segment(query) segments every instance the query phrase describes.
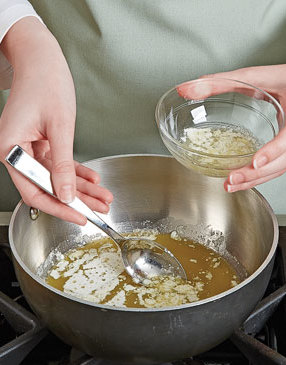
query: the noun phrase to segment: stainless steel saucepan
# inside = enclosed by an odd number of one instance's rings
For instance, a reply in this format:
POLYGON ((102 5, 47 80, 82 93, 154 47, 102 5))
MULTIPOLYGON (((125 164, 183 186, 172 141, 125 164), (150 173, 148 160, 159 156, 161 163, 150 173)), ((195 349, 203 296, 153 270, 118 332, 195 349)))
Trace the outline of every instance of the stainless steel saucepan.
POLYGON ((225 340, 245 320, 264 293, 271 275, 278 238, 278 226, 276 218, 267 202, 255 189, 229 194, 224 191, 222 180, 197 174, 183 167, 171 157, 154 155, 129 155, 105 158, 91 161, 86 164, 97 171, 101 177, 102 184, 113 192, 115 199, 112 204, 111 211, 105 219, 120 232, 129 232, 137 228, 158 228, 166 232, 176 229, 182 229, 189 234, 193 232, 203 242, 232 260, 242 274, 247 272, 248 276, 241 284, 216 296, 188 305, 158 309, 141 309, 119 308, 96 304, 72 297, 47 285, 39 273, 50 253, 55 249, 64 252, 98 231, 89 222, 84 228, 65 222, 41 212, 37 217, 22 201, 17 206, 12 217, 9 230, 10 242, 17 276, 25 297, 35 312, 51 330, 64 341, 88 354, 101 358, 107 358, 132 364, 151 364, 186 358, 205 351, 225 340))

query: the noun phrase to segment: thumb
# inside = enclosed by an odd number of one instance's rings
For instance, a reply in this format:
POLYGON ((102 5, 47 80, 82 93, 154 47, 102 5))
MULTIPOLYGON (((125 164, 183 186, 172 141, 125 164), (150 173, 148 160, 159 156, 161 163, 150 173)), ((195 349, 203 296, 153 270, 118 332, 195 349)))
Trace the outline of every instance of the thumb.
POLYGON ((179 95, 187 99, 195 99, 204 98, 221 93, 236 91, 249 96, 255 96, 255 90, 249 85, 253 85, 268 92, 279 99, 277 91, 280 88, 285 88, 284 81, 280 74, 286 73, 286 65, 276 65, 274 66, 259 66, 243 68, 232 71, 203 75, 199 79, 183 83, 177 86, 177 90, 179 95), (246 84, 239 84, 236 80, 237 80, 246 84), (231 82, 232 79, 235 82, 231 82))
POLYGON ((49 139, 51 155, 52 165, 52 181, 55 192, 58 198, 64 203, 70 203, 74 200, 76 192, 76 180, 75 167, 73 157, 73 142, 74 128, 69 125, 66 129, 63 123, 60 128, 53 127, 48 137, 49 139))
POLYGON ((256 92, 256 88, 252 88, 251 83, 246 82, 245 78, 239 76, 239 73, 234 72, 219 73, 215 74, 205 75, 195 80, 189 81, 179 85, 176 87, 178 94, 182 97, 186 99, 204 99, 209 97, 225 93, 234 92, 240 93, 249 96, 253 97, 256 92))
POLYGON ((250 67, 242 68, 231 71, 212 74, 202 76, 201 78, 225 78, 239 80, 263 89, 269 91, 270 93, 274 92, 278 89, 285 88, 285 82, 282 76, 286 71, 286 67, 285 63, 280 65, 254 66, 250 67))

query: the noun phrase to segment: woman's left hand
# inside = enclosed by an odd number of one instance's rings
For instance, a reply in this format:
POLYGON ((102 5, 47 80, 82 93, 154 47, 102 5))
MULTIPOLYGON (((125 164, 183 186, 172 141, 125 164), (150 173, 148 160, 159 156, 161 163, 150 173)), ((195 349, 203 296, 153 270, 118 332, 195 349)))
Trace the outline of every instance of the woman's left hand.
MULTIPOLYGON (((225 190, 229 192, 234 192, 240 190, 246 190, 280 176, 286 172, 286 130, 285 126, 274 139, 259 149, 254 156, 251 164, 242 168, 232 171, 229 175, 224 184, 225 190)), ((242 81, 257 87, 266 91, 277 99, 280 103, 285 112, 286 110, 286 65, 275 65, 271 66, 263 66, 244 68, 233 71, 202 76, 205 78, 224 78, 242 81)), ((178 86, 177 90, 180 95, 186 98, 194 98, 194 91, 187 82, 178 86)), ((219 90, 212 90, 209 95, 214 94, 219 90)))

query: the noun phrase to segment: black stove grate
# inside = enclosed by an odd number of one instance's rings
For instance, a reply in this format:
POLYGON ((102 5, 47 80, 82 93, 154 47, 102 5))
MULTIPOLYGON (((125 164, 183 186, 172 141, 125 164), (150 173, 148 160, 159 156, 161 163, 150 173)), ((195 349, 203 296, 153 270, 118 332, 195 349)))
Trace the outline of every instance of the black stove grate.
POLYGON ((1 339, 5 338, 7 335, 9 339, 7 343, 1 344, 0 353, 0 364, 15 365, 20 364, 27 355, 41 340, 46 335, 47 330, 43 327, 32 313, 28 311, 3 293, 0 291, 1 330, 1 339))
MULTIPOLYGON (((7 245, 7 227, 0 227, 0 365, 121 365, 105 360, 95 359, 83 354, 67 345, 45 329, 34 315, 25 300, 18 285, 9 255, 9 249, 7 245)), ((286 324, 285 309, 286 281, 285 277, 286 269, 286 228, 280 228, 279 246, 273 272, 264 298, 245 322, 242 327, 233 334, 230 339, 211 350, 190 359, 181 360, 160 365, 286 365, 286 324)))

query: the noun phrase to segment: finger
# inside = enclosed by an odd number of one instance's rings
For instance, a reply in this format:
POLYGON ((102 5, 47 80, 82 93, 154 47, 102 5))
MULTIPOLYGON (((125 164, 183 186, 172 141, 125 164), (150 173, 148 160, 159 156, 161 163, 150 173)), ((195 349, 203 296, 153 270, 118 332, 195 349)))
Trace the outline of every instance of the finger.
POLYGON ((24 202, 28 205, 41 210, 46 213, 67 221, 81 225, 86 225, 86 218, 79 213, 59 201, 55 198, 49 195, 32 183, 18 172, 8 165, 7 167, 10 175, 15 185, 22 197, 24 202))
POLYGON ((256 180, 271 175, 278 173, 286 168, 286 152, 280 156, 266 165, 258 169, 254 169, 252 165, 250 165, 234 171, 230 173, 228 180, 229 185, 236 185, 256 180))
POLYGON ((211 80, 203 80, 197 79, 199 80, 194 80, 186 82, 177 86, 176 89, 178 94, 182 97, 186 99, 192 99, 196 100, 200 99, 204 99, 212 95, 215 95, 220 93, 224 91, 225 92, 230 90, 225 86, 221 85, 221 88, 218 88, 216 82, 211 80))
POLYGON ((77 197, 80 199, 94 211, 100 212, 101 213, 105 213, 105 214, 109 212, 109 205, 97 199, 78 191, 77 192, 77 197))
POLYGON ((256 170, 264 166, 280 156, 285 152, 286 130, 285 128, 283 128, 274 139, 269 142, 260 149, 259 150, 254 156, 253 161, 253 166, 256 170))
POLYGON ((241 184, 233 185, 228 184, 228 181, 225 182, 224 185, 225 190, 230 193, 235 192, 241 190, 245 190, 250 189, 260 184, 262 184, 273 179, 278 177, 282 175, 286 172, 286 169, 285 169, 276 173, 254 180, 247 182, 241 184))
POLYGON ((273 66, 259 66, 243 68, 232 71, 205 75, 201 76, 199 79, 181 84, 177 86, 178 94, 187 99, 205 98, 209 96, 221 93, 233 91, 239 92, 250 96, 254 96, 255 91, 247 85, 234 87, 233 82, 231 85, 226 81, 217 83, 215 79, 221 79, 238 80, 247 84, 254 85, 259 88, 267 91, 279 100, 279 96, 277 90, 286 88, 283 83, 285 81, 280 76, 286 72, 286 65, 277 65, 273 66), (205 78, 210 79, 214 78, 214 81, 204 82, 200 84, 199 81, 204 81, 205 78))
POLYGON ((218 73, 206 75, 205 74, 202 78, 206 77, 211 78, 224 78, 240 80, 249 84, 255 85, 260 88, 266 89, 271 92, 276 92, 274 91, 281 88, 283 89, 285 88, 284 84, 284 80, 281 76, 281 74, 285 74, 286 70, 286 65, 282 64, 280 65, 276 65, 258 66, 242 68, 232 71, 218 73))
POLYGON ((193 99, 195 100, 204 99, 211 96, 230 92, 234 92, 246 95, 252 97, 256 94, 256 90, 246 84, 244 86, 241 81, 237 83, 235 79, 217 78, 213 76, 209 78, 203 77, 199 79, 191 81, 179 85, 175 88, 180 96, 186 99, 193 99))
MULTIPOLYGON (((95 171, 87 167, 76 161, 74 161, 76 175, 81 177, 93 183, 98 184, 100 183, 100 178, 99 174, 95 171)), ((50 151, 48 151, 43 154, 39 155, 39 156, 38 160, 42 162, 41 163, 45 165, 45 167, 51 170, 52 166, 51 159, 51 155, 50 151)))
POLYGON ((269 101, 269 97, 264 92, 264 95, 257 95, 257 89, 259 89, 267 92, 279 102, 283 110, 279 107, 274 105, 277 110, 277 117, 280 128, 284 123, 284 113, 286 105, 285 92, 285 82, 283 78, 281 78, 281 74, 285 74, 286 70, 286 65, 275 65, 273 66, 259 66, 244 68, 228 72, 219 73, 202 76, 200 79, 208 78, 219 79, 228 79, 245 83, 244 87, 240 89, 240 86, 228 90, 229 86, 225 83, 221 81, 213 89, 210 95, 214 95, 225 92, 234 91, 258 99, 264 98, 264 100, 269 101))
POLYGON ((100 183, 100 178, 99 174, 95 171, 77 162, 75 162, 76 174, 81 177, 93 183, 98 184, 100 183))
POLYGON ((100 200, 104 203, 110 204, 113 200, 113 196, 111 192, 105 188, 98 185, 90 182, 86 180, 81 177, 77 177, 76 181, 77 183, 77 189, 78 191, 96 199, 100 200))
POLYGON ((26 201, 24 200, 27 205, 32 206, 41 210, 48 214, 55 216, 63 220, 80 225, 85 225, 87 221, 86 217, 85 217, 73 209, 69 207, 63 203, 42 191, 38 191, 32 198, 30 203, 30 200, 26 201))
POLYGON ((52 170, 51 170, 53 186, 57 196, 63 203, 70 203, 74 200, 76 191, 76 177, 73 156, 73 136, 74 132, 73 123, 64 120, 58 121, 54 121, 50 123, 47 133, 50 144, 52 163, 52 170))
MULTIPOLYGON (((110 204, 113 199, 113 194, 108 190, 98 185, 95 181, 99 181, 99 175, 94 171, 82 165, 75 161, 76 171, 77 175, 81 174, 81 176, 76 176, 76 186, 77 192, 79 192, 94 198, 100 200, 104 203, 104 206, 110 204)), ((46 168, 51 169, 52 163, 48 158, 44 157, 39 160, 46 168)), ((104 209, 106 212, 106 207, 100 209, 104 209)))

